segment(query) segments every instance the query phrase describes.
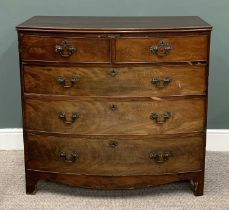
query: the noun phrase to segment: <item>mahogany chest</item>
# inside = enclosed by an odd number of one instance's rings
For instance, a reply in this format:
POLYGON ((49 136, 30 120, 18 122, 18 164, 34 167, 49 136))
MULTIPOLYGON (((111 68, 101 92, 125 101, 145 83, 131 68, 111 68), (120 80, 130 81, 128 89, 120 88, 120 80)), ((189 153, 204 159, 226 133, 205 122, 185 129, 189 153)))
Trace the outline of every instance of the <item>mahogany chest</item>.
POLYGON ((129 189, 152 186, 183 180, 191 181, 195 195, 202 195, 204 186, 204 175, 207 111, 208 79, 209 55, 211 26, 198 17, 52 17, 36 16, 17 26, 19 45, 22 101, 24 141, 26 184, 26 192, 30 194, 35 193, 38 180, 49 180, 82 187, 102 189, 129 189))

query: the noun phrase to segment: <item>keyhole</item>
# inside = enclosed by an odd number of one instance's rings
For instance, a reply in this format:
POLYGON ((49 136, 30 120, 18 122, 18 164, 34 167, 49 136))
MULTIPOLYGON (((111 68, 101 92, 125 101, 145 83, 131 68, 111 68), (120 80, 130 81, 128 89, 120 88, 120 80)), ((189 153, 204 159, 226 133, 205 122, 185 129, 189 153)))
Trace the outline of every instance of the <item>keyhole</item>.
POLYGON ((113 104, 111 105, 111 109, 113 112, 117 110, 117 105, 113 104))

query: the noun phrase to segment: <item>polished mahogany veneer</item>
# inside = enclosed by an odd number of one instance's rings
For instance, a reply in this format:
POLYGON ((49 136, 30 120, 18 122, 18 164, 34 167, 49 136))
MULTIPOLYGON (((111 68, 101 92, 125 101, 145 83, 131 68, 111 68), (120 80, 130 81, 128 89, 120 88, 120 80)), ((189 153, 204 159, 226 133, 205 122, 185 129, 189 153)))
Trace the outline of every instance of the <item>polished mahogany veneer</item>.
POLYGON ((203 195, 204 179, 207 111, 208 79, 209 57, 211 26, 198 17, 55 17, 35 16, 17 27, 19 44, 24 140, 26 184, 26 192, 30 194, 35 193, 38 180, 49 180, 82 187, 102 189, 131 189, 169 183, 184 180, 191 181, 195 195, 203 195))

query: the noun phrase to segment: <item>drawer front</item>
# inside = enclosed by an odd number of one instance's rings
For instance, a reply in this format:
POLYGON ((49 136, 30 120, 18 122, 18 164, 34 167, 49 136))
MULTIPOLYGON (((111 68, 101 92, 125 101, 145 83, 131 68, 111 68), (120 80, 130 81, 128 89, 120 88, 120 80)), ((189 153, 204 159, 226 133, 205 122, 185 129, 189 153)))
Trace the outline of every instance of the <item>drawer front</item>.
POLYGON ((70 62, 78 63, 85 62, 110 62, 110 43, 109 39, 84 38, 60 38, 56 37, 34 36, 23 36, 21 41, 21 45, 20 49, 21 55, 22 60, 30 60, 47 61, 70 62))
POLYGON ((170 37, 136 38, 125 38, 117 39, 116 44, 116 61, 119 62, 168 62, 191 61, 196 61, 194 60, 202 61, 206 61, 208 58, 208 35, 202 35, 200 36, 184 36, 170 37))
POLYGON ((203 65, 176 65, 164 66, 142 67, 123 67, 119 68, 103 67, 69 67, 41 66, 25 65, 23 69, 24 77, 24 92, 29 93, 65 95, 80 96, 157 96, 180 95, 185 95, 206 94, 206 67, 203 65))
POLYGON ((141 134, 145 135, 152 134, 164 134, 185 133, 197 131, 201 131, 204 129, 205 109, 205 99, 199 99, 174 100, 144 101, 129 101, 118 99, 112 101, 110 100, 88 99, 88 100, 81 98, 67 101, 63 101, 56 99, 49 100, 33 99, 29 98, 25 100, 25 128, 31 130, 37 130, 51 132, 57 132, 79 134, 109 134, 113 135, 118 134, 141 134))
POLYGON ((204 140, 202 136, 190 137, 172 137, 168 139, 160 139, 153 137, 117 137, 117 138, 109 136, 104 137, 102 136, 84 137, 72 138, 64 136, 59 137, 40 135, 42 136, 29 134, 27 136, 28 157, 27 164, 27 168, 35 170, 69 173, 88 175, 116 176, 135 175, 150 175, 171 173, 197 171, 202 169, 203 155, 204 140))

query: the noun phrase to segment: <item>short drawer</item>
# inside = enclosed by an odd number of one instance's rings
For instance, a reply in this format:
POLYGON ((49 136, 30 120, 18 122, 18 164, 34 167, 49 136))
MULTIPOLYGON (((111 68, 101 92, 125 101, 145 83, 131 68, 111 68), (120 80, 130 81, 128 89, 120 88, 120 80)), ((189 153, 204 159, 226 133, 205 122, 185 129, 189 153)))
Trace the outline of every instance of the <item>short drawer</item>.
POLYGON ((150 175, 197 171, 202 169, 204 140, 202 136, 196 136, 192 137, 188 136, 164 138, 156 138, 151 136, 141 137, 90 136, 85 137, 83 136, 75 138, 63 136, 51 136, 27 134, 26 139, 26 143, 28 151, 27 169, 65 173, 72 173, 80 175, 124 176, 133 175, 150 175))
POLYGON ((116 44, 116 62, 167 62, 204 61, 208 60, 208 35, 201 35, 199 36, 179 36, 169 37, 135 38, 123 38, 117 39, 116 44))
POLYGON ((67 67, 25 65, 23 69, 24 81, 24 91, 27 93, 64 95, 81 96, 151 96, 186 95, 200 95, 206 93, 206 79, 207 77, 205 65, 170 65, 146 67, 119 67, 115 68, 109 67, 67 67))
POLYGON ((22 36, 21 41, 20 47, 21 59, 24 60, 47 61, 60 62, 84 63, 91 62, 106 62, 104 63, 110 62, 110 43, 109 39, 87 38, 81 38, 65 37, 61 38, 59 37, 37 36, 33 36, 25 35, 27 36, 22 36))
POLYGON ((65 100, 53 97, 48 99, 43 100, 40 98, 25 98, 25 128, 31 130, 79 134, 109 134, 113 135, 118 134, 141 134, 145 135, 156 134, 163 134, 186 133, 197 131, 203 131, 204 127, 205 111, 205 99, 181 99, 177 100, 173 99, 167 100, 159 99, 143 101, 120 99, 88 99, 82 98, 65 100))

